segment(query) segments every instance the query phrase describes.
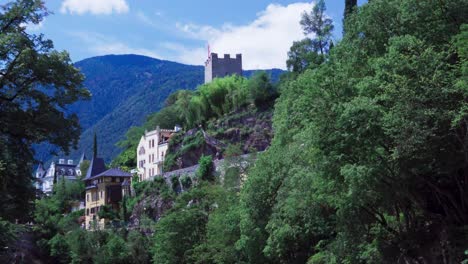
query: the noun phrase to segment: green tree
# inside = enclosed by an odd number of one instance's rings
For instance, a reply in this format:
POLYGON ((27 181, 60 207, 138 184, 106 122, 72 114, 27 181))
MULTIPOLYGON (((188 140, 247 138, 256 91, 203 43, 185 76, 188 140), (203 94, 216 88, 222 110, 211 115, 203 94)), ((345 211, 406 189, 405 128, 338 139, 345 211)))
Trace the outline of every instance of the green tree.
POLYGON ((320 66, 282 84, 280 97, 276 102, 274 121, 275 137, 271 147, 261 155, 249 174, 241 193, 241 215, 239 249, 246 253, 249 263, 341 263, 454 262, 461 262, 465 257, 466 231, 465 180, 465 137, 466 101, 466 73, 464 66, 466 62, 466 15, 468 5, 466 1, 422 1, 403 0, 381 1, 375 0, 360 7, 355 15, 347 17, 346 34, 320 66))
POLYGON ((247 88, 249 92, 250 98, 256 106, 260 106, 268 102, 272 102, 272 98, 276 96, 276 92, 273 86, 267 73, 263 71, 260 71, 255 73, 247 83, 247 88))
POLYGON ((215 174, 214 176, 215 170, 213 161, 212 156, 202 156, 199 161, 199 166, 196 172, 198 179, 205 181, 213 182, 215 179, 215 174))
MULTIPOLYGON (((116 145, 124 150, 111 162, 111 167, 120 167, 125 170, 129 171, 137 166, 137 149, 139 142, 145 131, 144 127, 145 127, 149 126, 145 123, 143 127, 132 127, 125 133, 125 138, 119 141, 116 145)), ((154 129, 155 127, 151 128, 154 129)))
POLYGON ((300 23, 303 28, 305 35, 314 34, 314 38, 311 40, 313 49, 317 52, 320 52, 321 55, 328 53, 331 40, 332 36, 332 32, 334 28, 332 20, 325 14, 326 9, 324 0, 319 0, 314 6, 310 13, 304 12, 301 19, 300 23))
POLYGON ((98 154, 98 149, 97 136, 96 132, 94 132, 93 143, 93 158, 96 158, 98 154))
POLYGON ((90 165, 90 161, 88 160, 83 160, 83 161, 80 165, 80 170, 82 174, 81 178, 82 177, 83 179, 86 175, 90 165))
POLYGON ((30 201, 34 195, 30 178, 33 159, 32 145, 45 141, 58 146, 66 152, 74 145, 76 146, 80 133, 80 129, 76 115, 63 113, 66 106, 71 104, 78 100, 89 98, 89 92, 81 87, 83 77, 78 70, 72 64, 67 52, 59 52, 54 50, 52 41, 47 39, 42 35, 36 35, 25 32, 27 25, 40 23, 48 13, 42 1, 36 0, 20 0, 3 5, 0 12, 0 73, 0 122, 2 126, 0 134, 0 159, 9 164, 8 173, 1 173, 2 191, 0 198, 1 203, 9 206, 1 206, 0 214, 8 219, 20 218, 30 213, 30 201))
POLYGON ((352 13, 355 8, 356 10, 357 4, 357 0, 345 0, 345 5, 344 16, 344 20, 352 13))
POLYGON ((150 250, 151 246, 151 242, 150 238, 143 234, 137 231, 130 231, 127 236, 127 244, 129 249, 129 253, 131 257, 130 263, 140 264, 141 263, 150 263, 151 257, 150 250))
POLYGON ((324 60, 323 56, 320 56, 314 46, 313 42, 310 38, 306 38, 300 41, 295 41, 288 52, 288 58, 286 63, 289 71, 297 73, 303 73, 306 69, 315 67, 321 64, 324 60))

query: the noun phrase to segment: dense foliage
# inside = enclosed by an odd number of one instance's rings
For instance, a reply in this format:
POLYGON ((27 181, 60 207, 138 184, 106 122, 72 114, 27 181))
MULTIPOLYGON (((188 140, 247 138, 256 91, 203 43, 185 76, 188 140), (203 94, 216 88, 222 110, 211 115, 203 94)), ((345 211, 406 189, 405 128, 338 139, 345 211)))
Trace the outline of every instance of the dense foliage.
MULTIPOLYGON (((147 263, 151 259, 148 246, 149 238, 137 231, 127 231, 109 226, 109 229, 90 232, 84 230, 82 226, 84 210, 73 210, 84 196, 84 185, 82 181, 60 181, 54 187, 54 191, 52 195, 36 201, 35 218, 35 233, 37 241, 37 245, 42 252, 43 258, 52 263, 147 263)), ((100 217, 104 217, 109 220, 125 221, 126 211, 116 212, 105 206, 100 212, 100 217)), ((124 201, 132 207, 135 201, 124 201)), ((142 196, 143 190, 137 186, 135 187, 142 196)))
MULTIPOLYGON (((74 213, 62 215, 57 212, 67 209, 68 192, 61 190, 63 182, 47 204, 38 203, 37 221, 43 224, 42 230, 51 234, 45 244, 56 261, 82 263, 147 263, 344 263, 467 263, 468 225, 467 91, 468 73, 468 2, 464 0, 443 1, 387 0, 373 0, 357 8, 354 1, 346 1, 345 36, 333 48, 325 41, 311 49, 304 49, 290 54, 290 58, 301 63, 279 83, 281 94, 276 101, 274 119, 275 138, 271 146, 255 160, 255 164, 240 155, 242 151, 237 144, 226 148, 226 165, 222 174, 214 171, 210 157, 202 157, 196 177, 185 176, 171 179, 156 178, 153 182, 132 183, 137 195, 124 202, 130 209, 147 197, 165 197, 174 202, 157 220, 142 215, 138 229, 146 234, 115 229, 93 232, 62 228, 75 225, 70 219, 74 213)), ((247 80, 233 76, 202 87, 195 92, 181 91, 168 98, 164 114, 155 114, 155 123, 171 121, 171 114, 187 128, 206 125, 207 120, 220 118, 245 103, 250 104, 270 93, 271 88, 261 75, 247 80), (250 93, 249 84, 254 79, 263 92, 250 93)), ((325 8, 321 0, 303 22, 307 35, 324 17, 319 15, 325 8)), ((129 136, 123 144, 132 145, 129 136)))
POLYGON ((346 19, 346 33, 342 41, 331 50, 324 63, 303 73, 280 89, 282 93, 275 109, 275 140, 267 152, 261 156, 243 188, 241 196, 241 238, 238 243, 247 254, 250 263, 419 263, 456 263, 462 261, 467 242, 467 205, 466 112, 466 40, 468 1, 422 1, 402 0, 384 1, 374 0, 359 8, 346 19))
POLYGON ((42 35, 29 34, 26 30, 27 26, 40 23, 49 12, 40 0, 23 0, 2 5, 0 9, 0 161, 0 181, 1 185, 0 200, 0 217, 12 221, 16 219, 24 220, 31 211, 31 200, 35 195, 31 177, 34 151, 31 146, 38 143, 47 142, 66 152, 76 145, 79 138, 80 132, 77 116, 64 114, 66 107, 78 100, 89 98, 89 92, 81 86, 84 77, 72 64, 67 52, 59 52, 55 50, 52 41, 47 39, 42 35))

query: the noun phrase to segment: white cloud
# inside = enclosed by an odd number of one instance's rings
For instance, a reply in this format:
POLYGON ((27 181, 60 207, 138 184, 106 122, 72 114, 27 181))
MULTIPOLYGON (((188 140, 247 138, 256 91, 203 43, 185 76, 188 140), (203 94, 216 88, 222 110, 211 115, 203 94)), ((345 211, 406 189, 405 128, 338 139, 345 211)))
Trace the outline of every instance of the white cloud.
POLYGON ((151 18, 146 15, 142 11, 138 11, 136 14, 137 19, 147 25, 152 27, 157 28, 160 26, 151 19, 151 18))
POLYGON ((26 23, 23 23, 19 26, 25 27, 29 31, 34 32, 38 31, 42 29, 44 25, 45 19, 44 19, 37 24, 31 23, 24 24, 26 23))
POLYGON ((86 44, 86 48, 95 55, 122 54, 134 54, 147 56, 155 58, 160 58, 162 57, 152 50, 143 48, 135 48, 130 46, 111 37, 106 36, 98 33, 88 32, 76 32, 72 33, 68 33, 72 36, 79 39, 86 44))
MULTIPOLYGON (((313 3, 295 3, 285 6, 277 4, 271 4, 263 11, 257 14, 257 18, 252 22, 246 25, 237 26, 231 25, 225 25, 220 28, 191 24, 176 24, 177 29, 187 37, 205 41, 210 44, 211 50, 220 54, 227 53, 234 54, 239 53, 243 53, 243 65, 244 69, 286 68, 285 62, 287 58, 287 53, 293 42, 304 38, 303 32, 299 23, 302 12, 312 10, 313 3)), ((205 60, 207 56, 207 51, 203 48, 188 49, 182 46, 166 43, 166 48, 177 50, 180 55, 175 59, 182 62, 192 64, 199 64, 205 60)))
POLYGON ((68 13, 73 14, 75 13, 80 15, 86 13, 90 13, 95 15, 100 14, 106 14, 106 15, 114 13, 125 13, 129 11, 129 7, 125 0, 63 0, 60 11, 63 13, 68 13))
MULTIPOLYGON (((180 23, 176 23, 176 28, 188 37, 191 38, 201 40, 211 40, 216 38, 221 35, 223 31, 219 29, 217 29, 211 26, 203 26, 191 23, 185 24, 180 23)), ((222 27, 227 30, 229 30, 227 26, 222 27)))

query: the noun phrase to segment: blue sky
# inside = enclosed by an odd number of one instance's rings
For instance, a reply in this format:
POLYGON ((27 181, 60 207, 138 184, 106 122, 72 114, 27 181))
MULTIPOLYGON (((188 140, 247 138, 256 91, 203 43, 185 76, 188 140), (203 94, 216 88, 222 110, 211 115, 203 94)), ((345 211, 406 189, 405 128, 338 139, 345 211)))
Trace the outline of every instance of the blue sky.
MULTIPOLYGON (((207 56, 207 43, 210 43, 212 52, 225 53, 243 53, 244 69, 285 68, 286 54, 293 41, 302 39, 304 36, 298 23, 301 13, 306 10, 310 11, 313 5, 313 1, 298 1, 280 0, 276 1, 258 0, 241 0, 231 1, 209 0, 64 0, 46 0, 46 5, 53 13, 37 26, 29 26, 28 31, 35 33, 42 33, 54 41, 56 49, 68 50, 73 61, 78 61, 89 57, 108 54, 139 54, 189 64, 202 65, 207 56)), ((345 0, 326 0, 327 13, 335 22, 335 38, 339 40, 341 33, 341 22, 345 0)))

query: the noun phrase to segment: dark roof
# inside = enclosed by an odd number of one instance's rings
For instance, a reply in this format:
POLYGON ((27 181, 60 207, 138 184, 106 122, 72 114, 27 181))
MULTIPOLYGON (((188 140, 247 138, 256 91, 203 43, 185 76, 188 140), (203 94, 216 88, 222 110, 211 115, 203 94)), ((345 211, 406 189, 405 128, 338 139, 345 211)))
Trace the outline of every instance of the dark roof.
POLYGON ((121 185, 124 186, 130 186, 130 181, 127 179, 125 179, 122 183, 121 185))
POLYGON ((42 164, 43 163, 39 163, 39 164, 36 171, 39 172, 44 172, 45 170, 42 164))
POLYGON ((93 176, 94 177, 100 177, 104 176, 115 177, 132 177, 132 174, 121 170, 121 169, 116 168, 112 168, 110 169, 105 171, 97 175, 93 176))
POLYGON ((94 157, 91 161, 87 172, 86 175, 85 180, 89 179, 105 171, 106 169, 105 164, 103 159, 101 158, 94 157))

